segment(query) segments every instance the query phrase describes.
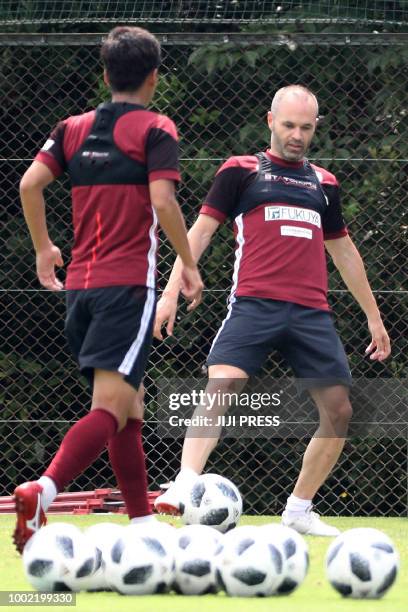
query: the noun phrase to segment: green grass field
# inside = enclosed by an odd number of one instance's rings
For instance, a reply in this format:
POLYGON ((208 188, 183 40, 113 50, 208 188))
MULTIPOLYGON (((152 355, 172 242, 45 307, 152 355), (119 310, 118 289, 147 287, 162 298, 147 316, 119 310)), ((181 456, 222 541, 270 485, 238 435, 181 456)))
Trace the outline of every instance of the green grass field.
MULTIPOLYGON (((310 569, 307 577, 302 586, 289 597, 276 597, 261 599, 231 598, 223 594, 200 597, 189 597, 172 594, 166 595, 135 597, 121 596, 115 593, 78 593, 76 608, 56 606, 48 609, 57 610, 74 609, 83 612, 123 611, 152 612, 201 612, 242 611, 261 612, 275 610, 282 612, 319 612, 323 611, 338 612, 356 611, 361 612, 408 612, 408 518, 333 518, 330 522, 342 530, 358 527, 372 527, 382 530, 391 537, 399 551, 401 558, 401 569, 395 584, 382 600, 360 601, 342 599, 326 581, 324 570, 324 558, 331 539, 306 537, 310 553, 310 569)), ((14 517, 4 514, 0 519, 0 591, 32 590, 24 576, 21 559, 12 546, 11 535, 14 525, 14 517)), ((84 528, 98 522, 110 521, 127 524, 128 518, 102 515, 94 516, 55 516, 50 518, 50 522, 62 521, 74 523, 78 527, 84 528)), ((278 517, 248 517, 241 518, 240 525, 249 524, 259 525, 269 522, 280 522, 278 517)), ((8 609, 23 609, 23 606, 14 606, 8 609)), ((36 610, 47 609, 42 606, 35 606, 36 610)), ((179 526, 179 519, 172 522, 179 526)))

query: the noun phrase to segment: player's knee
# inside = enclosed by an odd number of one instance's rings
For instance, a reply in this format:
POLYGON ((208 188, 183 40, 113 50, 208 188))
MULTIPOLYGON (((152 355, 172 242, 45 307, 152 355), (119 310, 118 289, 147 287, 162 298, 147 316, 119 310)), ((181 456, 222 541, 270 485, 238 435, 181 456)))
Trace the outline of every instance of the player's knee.
POLYGON ((328 411, 330 420, 333 424, 339 427, 346 428, 351 420, 353 412, 352 407, 348 399, 345 399, 334 404, 328 407, 328 411))
POLYGON ((142 420, 144 415, 144 404, 145 390, 143 385, 141 384, 134 399, 129 412, 129 417, 138 419, 142 420))
MULTIPOLYGON (((114 407, 112 405, 108 407, 104 407, 104 411, 105 410, 113 415, 116 420, 118 425, 117 432, 121 431, 126 425, 128 416, 126 411, 120 408, 114 407)), ((91 409, 99 408, 100 406, 93 405, 91 409)))
POLYGON ((136 396, 136 400, 137 404, 143 407, 144 406, 145 390, 144 385, 141 383, 137 392, 136 396))

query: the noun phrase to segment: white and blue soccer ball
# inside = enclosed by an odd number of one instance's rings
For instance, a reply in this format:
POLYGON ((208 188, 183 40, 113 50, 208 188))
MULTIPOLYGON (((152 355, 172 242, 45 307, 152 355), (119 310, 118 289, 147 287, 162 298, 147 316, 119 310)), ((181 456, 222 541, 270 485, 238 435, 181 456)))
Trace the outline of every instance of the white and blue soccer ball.
POLYGON ((23 555, 23 563, 26 576, 30 584, 39 591, 81 591, 89 577, 99 569, 101 562, 101 556, 91 541, 87 539, 79 529, 73 525, 64 523, 53 523, 43 527, 32 536, 24 548, 23 555))
POLYGON ((355 528, 343 533, 334 540, 327 551, 326 560, 326 571, 329 582, 343 597, 375 599, 381 598, 390 588, 396 579, 399 568, 399 556, 391 539, 381 531, 371 528, 355 528))
POLYGON ((109 583, 107 579, 105 571, 106 565, 106 557, 109 555, 113 542, 119 538, 123 531, 124 527, 118 524, 106 522, 101 522, 93 525, 86 529, 84 533, 85 537, 90 540, 101 556, 101 562, 99 568, 92 574, 82 581, 82 589, 88 591, 93 591, 110 590, 109 583))
POLYGON ((230 596, 250 597, 259 596, 265 597, 274 594, 283 579, 283 557, 279 548, 268 541, 260 527, 244 526, 235 529, 224 535, 223 542, 223 549, 219 557, 217 577, 221 588, 230 596))
POLYGON ((307 574, 309 566, 309 556, 307 544, 302 536, 292 528, 279 524, 270 523, 260 527, 268 544, 270 544, 278 549, 282 557, 282 579, 280 583, 275 585, 275 591, 270 594, 289 595, 302 584, 307 574))
POLYGON ((124 595, 141 595, 169 592, 174 576, 174 557, 170 538, 164 534, 164 530, 136 525, 130 525, 124 529, 122 534, 112 544, 109 554, 106 559, 105 573, 111 588, 124 595))
POLYGON ((175 569, 173 588, 177 593, 187 595, 201 595, 218 592, 218 586, 216 572, 216 566, 217 556, 222 552, 222 534, 213 528, 203 525, 192 525, 183 527, 177 530, 177 538, 174 551, 175 569))
POLYGON ((214 474, 205 474, 198 477, 194 484, 181 505, 181 517, 184 524, 189 525, 206 525, 212 527, 223 533, 235 528, 242 513, 242 498, 237 487, 229 480, 221 476, 214 474))

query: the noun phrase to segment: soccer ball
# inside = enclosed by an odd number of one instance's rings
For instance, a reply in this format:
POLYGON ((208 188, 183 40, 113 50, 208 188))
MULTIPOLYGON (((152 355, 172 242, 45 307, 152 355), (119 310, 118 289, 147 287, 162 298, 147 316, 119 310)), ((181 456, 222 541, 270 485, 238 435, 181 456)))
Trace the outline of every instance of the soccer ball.
POLYGON ((39 591, 79 591, 83 588, 82 583, 97 570, 101 562, 101 557, 91 542, 87 540, 79 529, 72 525, 63 523, 55 523, 41 528, 29 540, 24 548, 23 555, 23 562, 26 576, 31 585, 39 591))
POLYGON ((302 583, 306 576, 309 566, 309 557, 307 544, 302 536, 293 529, 279 524, 274 524, 270 523, 260 527, 268 543, 276 547, 281 553, 283 562, 282 581, 276 587, 275 594, 290 594, 302 583))
POLYGON ((162 530, 153 531, 150 527, 146 529, 141 525, 130 525, 124 529, 122 534, 114 541, 106 561, 105 574, 109 584, 112 588, 122 594, 137 595, 163 593, 169 591, 174 575, 174 557, 172 549, 168 545, 169 540, 163 534, 162 530))
POLYGON ((177 540, 174 554, 175 558, 175 574, 173 588, 178 594, 193 595, 201 595, 209 593, 216 593, 218 589, 216 575, 216 557, 222 550, 222 536, 216 529, 203 525, 190 525, 177 530, 177 540))
POLYGON ((379 530, 371 528, 359 528, 349 530, 338 536, 328 549, 326 559, 326 571, 328 579, 333 587, 344 597, 373 599, 382 597, 395 581, 399 567, 399 556, 391 540, 379 530))
POLYGON ((214 474, 205 474, 198 477, 185 500, 180 506, 182 520, 184 524, 189 525, 199 524, 213 527, 219 531, 224 533, 235 527, 242 513, 242 498, 236 486, 229 480, 221 476, 214 474))
POLYGON ((217 577, 221 587, 228 595, 245 597, 256 596, 267 596, 275 593, 283 578, 283 560, 282 555, 278 547, 268 542, 265 534, 260 527, 244 526, 236 529, 226 534, 223 539, 223 549, 219 557, 217 577))
POLYGON ((101 558, 101 563, 98 569, 86 579, 83 578, 82 589, 88 591, 93 591, 110 590, 108 581, 105 574, 106 558, 109 553, 113 543, 119 538, 124 528, 117 524, 105 522, 101 522, 93 525, 85 530, 84 535, 95 547, 100 552, 101 558))

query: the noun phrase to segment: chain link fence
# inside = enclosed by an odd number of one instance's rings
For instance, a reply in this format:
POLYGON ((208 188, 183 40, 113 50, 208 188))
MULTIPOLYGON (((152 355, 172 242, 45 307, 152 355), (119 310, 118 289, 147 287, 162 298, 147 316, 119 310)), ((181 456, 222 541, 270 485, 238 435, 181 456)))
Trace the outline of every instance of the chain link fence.
POLYGON ((188 22, 227 23, 267 22, 287 23, 300 19, 304 22, 329 21, 352 23, 357 21, 367 23, 402 23, 408 19, 408 9, 405 1, 387 0, 223 0, 145 0, 141 2, 133 2, 113 0, 69 0, 24 0, 20 2, 13 0, 3 0, 0 9, 0 22, 18 24, 48 23, 113 22, 120 20, 156 23, 184 23, 188 22))
MULTIPOLYGON (((309 159, 335 173, 341 183, 343 207, 349 230, 365 261, 371 283, 393 343, 392 357, 384 364, 374 364, 363 357, 369 338, 364 316, 329 261, 330 297, 338 330, 345 345, 354 377, 408 377, 408 294, 406 283, 408 220, 407 206, 408 116, 407 82, 408 34, 337 34, 323 33, 255 34, 174 33, 161 36, 165 58, 154 108, 173 117, 180 131, 183 181, 178 195, 189 226, 193 221, 219 164, 230 155, 252 153, 268 147, 269 135, 265 116, 277 88, 292 82, 304 83, 318 95, 322 117, 309 159)), ((89 393, 69 355, 63 338, 64 296, 40 290, 35 275, 35 261, 18 199, 18 180, 58 119, 87 110, 108 97, 101 78, 99 52, 100 34, 0 34, 1 102, 0 191, 2 197, 0 247, 0 384, 2 456, 1 494, 11 493, 16 482, 37 477, 49 461, 70 424, 88 411, 89 393)), ((225 314, 232 274, 233 244, 231 227, 227 224, 220 229, 200 265, 206 285, 205 301, 196 313, 187 314, 181 305, 175 338, 154 344, 147 376, 145 441, 151 489, 174 477, 179 465, 182 440, 160 439, 155 426, 156 394, 154 382, 159 377, 201 376, 209 347, 225 314)), ((338 514, 407 514, 407 423, 402 423, 400 438, 351 438, 335 471, 319 493, 319 511, 338 514)), ((211 458, 208 468, 230 477, 242 490, 248 513, 279 513, 295 481, 307 440, 292 438, 267 440, 223 439, 211 458)), ((71 240, 69 185, 63 178, 47 191, 47 211, 51 236, 68 260, 71 240)), ((70 487, 74 490, 116 485, 105 455, 70 487)), ((159 266, 159 288, 163 288, 175 257, 163 241, 159 266)), ((269 376, 281 377, 289 372, 275 354, 263 368, 269 376)))

